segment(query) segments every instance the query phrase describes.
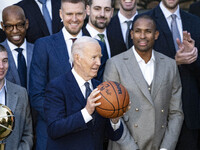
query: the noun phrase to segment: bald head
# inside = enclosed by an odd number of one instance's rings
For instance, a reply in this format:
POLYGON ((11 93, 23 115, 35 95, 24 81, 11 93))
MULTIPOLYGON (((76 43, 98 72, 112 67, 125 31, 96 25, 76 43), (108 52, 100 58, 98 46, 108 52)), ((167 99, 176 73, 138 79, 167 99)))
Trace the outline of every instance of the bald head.
POLYGON ((21 17, 25 20, 26 19, 25 16, 23 9, 21 7, 15 5, 9 6, 3 9, 2 15, 2 19, 4 23, 6 21, 8 16, 14 14, 17 16, 21 17))

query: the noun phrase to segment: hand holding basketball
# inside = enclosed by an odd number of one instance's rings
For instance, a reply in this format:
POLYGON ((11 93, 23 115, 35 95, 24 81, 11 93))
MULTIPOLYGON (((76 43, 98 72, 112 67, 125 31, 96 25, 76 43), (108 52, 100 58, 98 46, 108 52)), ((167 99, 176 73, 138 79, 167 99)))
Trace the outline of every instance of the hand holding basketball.
POLYGON ((97 87, 100 91, 100 93, 96 96, 101 95, 101 98, 95 102, 101 102, 101 105, 100 105, 96 107, 96 111, 102 116, 106 118, 116 118, 122 116, 127 110, 128 105, 129 107, 129 96, 128 92, 124 86, 119 83, 111 81, 107 81, 102 83, 97 87))

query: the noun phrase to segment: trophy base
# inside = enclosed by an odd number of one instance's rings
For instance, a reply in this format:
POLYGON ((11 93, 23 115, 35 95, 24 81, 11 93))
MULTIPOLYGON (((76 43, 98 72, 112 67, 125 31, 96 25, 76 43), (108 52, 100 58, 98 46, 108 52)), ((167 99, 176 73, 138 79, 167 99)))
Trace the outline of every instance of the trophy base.
POLYGON ((5 150, 5 143, 1 143, 0 146, 0 150, 5 150))

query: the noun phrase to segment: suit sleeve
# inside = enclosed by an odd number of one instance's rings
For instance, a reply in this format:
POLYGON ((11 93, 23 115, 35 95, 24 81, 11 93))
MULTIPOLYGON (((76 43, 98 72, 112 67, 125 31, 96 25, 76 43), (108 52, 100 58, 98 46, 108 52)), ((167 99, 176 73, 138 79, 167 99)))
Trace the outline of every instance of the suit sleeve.
POLYGON ((23 104, 26 109, 24 110, 26 110, 25 115, 25 119, 23 131, 21 140, 18 147, 18 150, 31 150, 33 145, 33 135, 32 120, 30 109, 30 107, 27 94, 26 90, 24 88, 24 91, 20 93, 24 93, 23 97, 21 98, 24 99, 20 101, 24 103, 25 104, 23 104))
POLYGON ((52 139, 56 139, 67 135, 73 133, 79 132, 87 128, 87 124, 86 124, 82 115, 81 110, 77 109, 78 110, 74 113, 69 114, 71 115, 67 115, 66 104, 67 106, 65 99, 70 98, 72 97, 68 96, 70 97, 66 96, 68 97, 64 96, 68 94, 64 93, 62 88, 67 88, 63 86, 61 87, 56 86, 59 85, 63 85, 62 80, 59 81, 61 82, 53 82, 58 80, 51 80, 53 81, 49 83, 47 87, 45 96, 46 96, 44 104, 45 113, 47 121, 47 130, 48 134, 52 139))
POLYGON ((176 64, 173 64, 174 72, 173 82, 172 95, 170 100, 168 116, 168 122, 164 137, 162 142, 160 148, 165 148, 169 150, 171 149, 175 149, 176 143, 177 143, 180 132, 182 126, 183 120, 182 103, 181 95, 182 91, 181 83, 178 69, 177 68, 176 64))
POLYGON ((29 87, 29 91, 31 107, 33 107, 43 118, 44 120, 44 111, 43 107, 45 90, 47 84, 48 76, 48 58, 46 44, 47 43, 41 40, 37 40, 34 47, 31 65, 30 68, 30 72, 29 87))
MULTIPOLYGON (((129 130, 123 120, 122 118, 123 128, 124 126, 124 128, 122 136, 118 141, 111 143, 115 145, 116 145, 122 149, 125 150, 131 150, 129 149, 135 150, 139 149, 137 144, 136 144, 134 139, 130 133, 129 130)), ((120 78, 116 65, 113 60, 112 58, 108 60, 106 64, 105 70, 104 72, 103 81, 115 81, 120 83, 120 78)))

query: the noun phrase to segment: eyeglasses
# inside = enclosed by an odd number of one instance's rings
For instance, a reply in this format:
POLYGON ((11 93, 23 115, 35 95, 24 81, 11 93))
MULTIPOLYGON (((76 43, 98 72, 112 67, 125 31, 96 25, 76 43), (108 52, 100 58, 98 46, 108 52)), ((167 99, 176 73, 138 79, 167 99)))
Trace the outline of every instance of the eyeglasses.
POLYGON ((17 30, 21 30, 24 29, 25 23, 24 21, 24 23, 20 23, 15 25, 4 25, 5 29, 10 32, 13 31, 14 27, 15 26, 17 30))

